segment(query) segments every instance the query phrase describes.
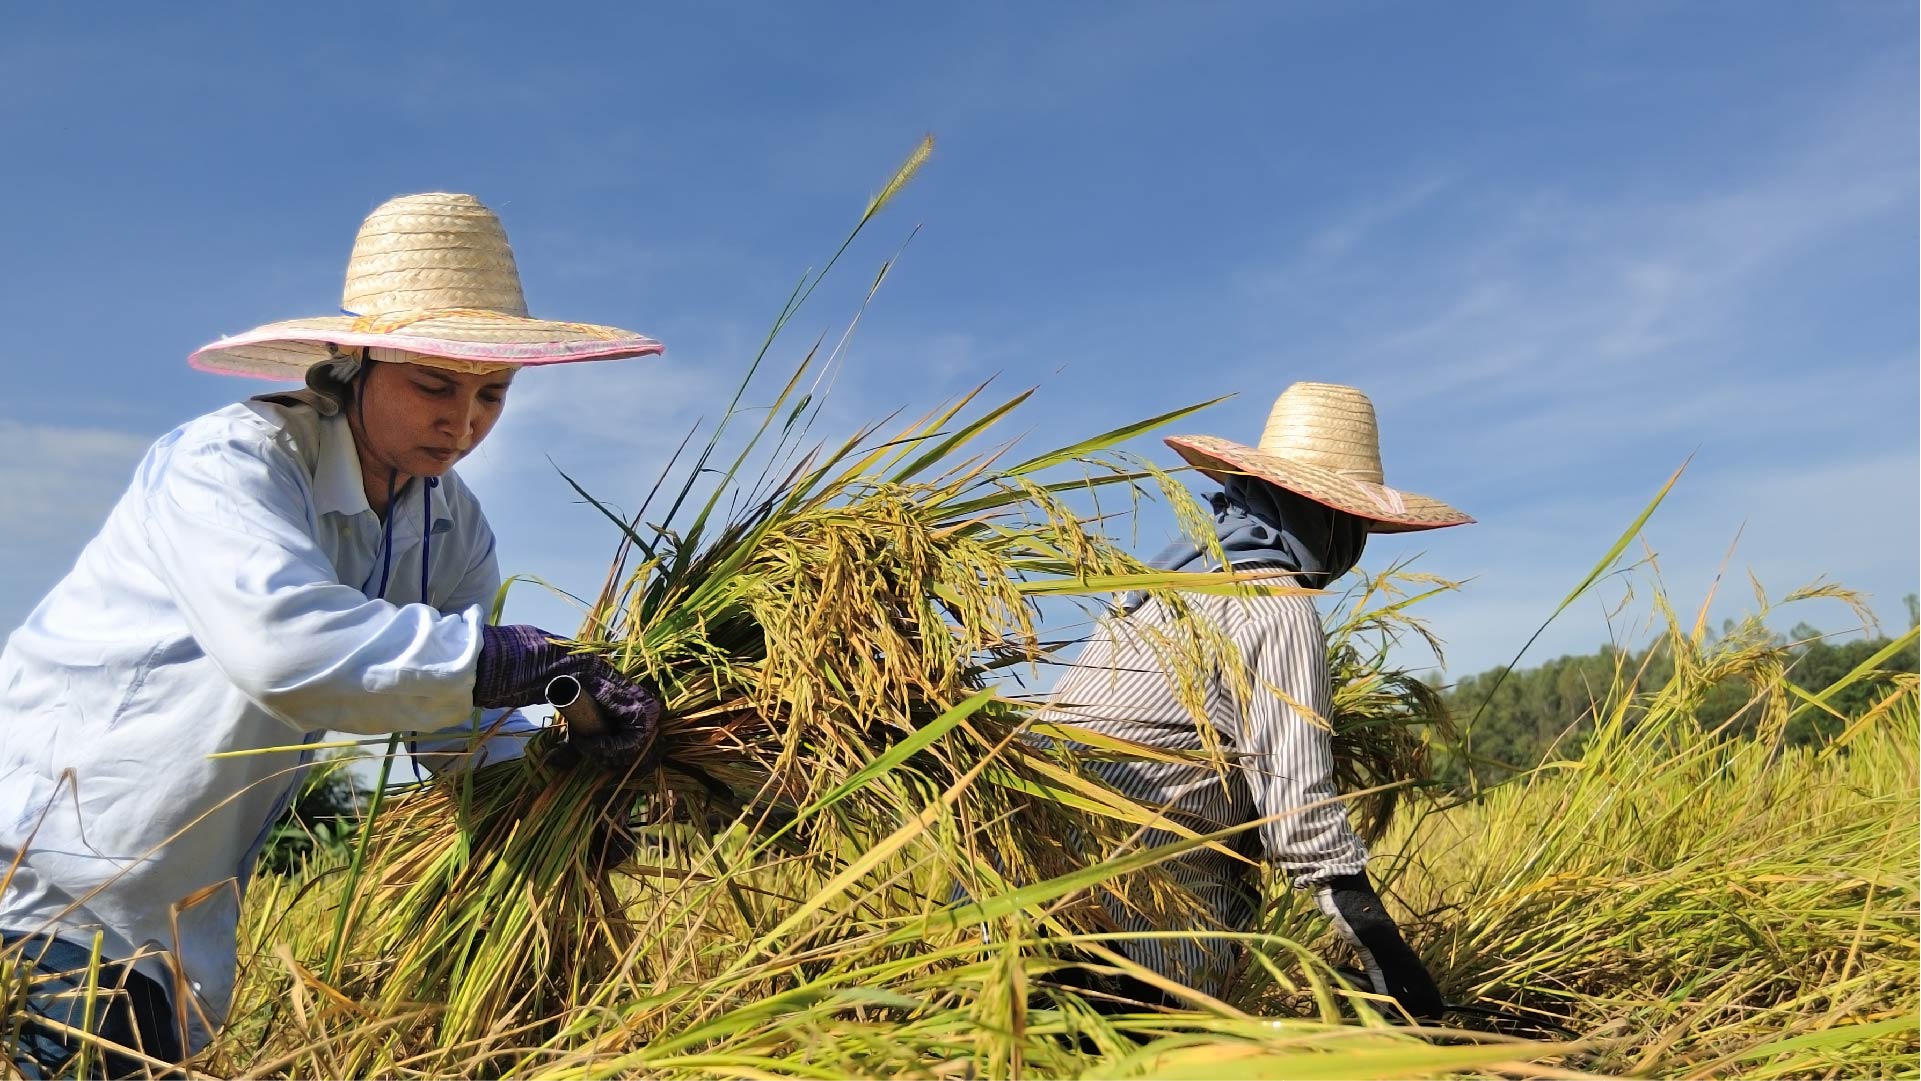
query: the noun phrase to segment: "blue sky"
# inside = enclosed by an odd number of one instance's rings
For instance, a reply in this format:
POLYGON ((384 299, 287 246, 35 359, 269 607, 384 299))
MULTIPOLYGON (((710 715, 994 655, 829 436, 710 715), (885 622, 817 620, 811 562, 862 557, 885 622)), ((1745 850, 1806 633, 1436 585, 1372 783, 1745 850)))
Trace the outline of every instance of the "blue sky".
MULTIPOLYGON (((667 343, 665 359, 527 373, 493 439, 463 469, 495 521, 505 567, 585 592, 598 586, 615 538, 554 474, 549 458, 615 504, 636 503, 686 427, 718 409, 794 280, 828 254, 867 198, 924 131, 940 139, 933 163, 850 255, 775 354, 780 366, 847 320, 872 269, 922 226, 846 352, 829 426, 923 410, 985 378, 1041 389, 1022 422, 1036 440, 1065 441, 1189 401, 1239 392, 1188 427, 1253 442, 1274 395, 1295 378, 1356 383, 1377 402, 1388 482, 1457 502, 1481 524, 1375 544, 1367 562, 1420 553, 1420 569, 1473 582, 1429 607, 1457 676, 1505 662, 1684 458, 1693 465, 1647 533, 1679 604, 1698 605, 1725 553, 1777 596, 1822 574, 1868 593, 1887 626, 1906 626, 1901 595, 1917 590, 1916 13, 1912 3, 657 5, 412 4, 114 9, 12 5, 0 19, 0 318, 10 391, 0 405, 0 624, 15 625, 64 570, 115 500, 146 444, 182 421, 268 386, 188 371, 185 354, 221 334, 335 307, 353 229, 373 205, 403 191, 467 190, 503 214, 536 314, 634 327, 667 343)), ((1564 615, 1530 657, 1593 648, 1620 584, 1564 615)), ((569 609, 527 590, 508 615, 571 631, 569 609)), ((1850 617, 1832 604, 1789 616, 1838 632, 1850 617)), ((1169 526, 1149 515, 1138 545, 1158 549, 1169 526)), ((1738 580, 1715 616, 1753 606, 1738 580)))

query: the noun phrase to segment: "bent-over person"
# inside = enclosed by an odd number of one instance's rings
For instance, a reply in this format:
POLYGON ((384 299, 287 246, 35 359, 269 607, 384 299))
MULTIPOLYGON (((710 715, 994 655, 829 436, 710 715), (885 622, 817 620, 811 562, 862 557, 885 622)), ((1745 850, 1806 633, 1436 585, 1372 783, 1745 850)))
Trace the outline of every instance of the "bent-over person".
MULTIPOLYGON (((1349 822, 1335 784, 1325 632, 1310 595, 1246 591, 1239 595, 1182 592, 1186 623, 1163 600, 1129 597, 1118 616, 1104 620, 1037 717, 1166 750, 1219 752, 1213 765, 1090 755, 1084 766, 1120 792, 1200 834, 1260 821, 1227 843, 1244 858, 1198 848, 1162 866, 1202 907, 1175 917, 1107 895, 1111 916, 1127 932, 1202 931, 1193 938, 1131 938, 1122 945, 1126 956, 1169 979, 1217 998, 1226 993, 1246 951, 1206 931, 1252 931, 1261 900, 1254 863, 1267 860, 1315 902, 1357 954, 1376 993, 1391 996, 1415 1018, 1436 1018, 1444 1008, 1438 990, 1417 954, 1406 944, 1366 874, 1368 852, 1349 822), (1195 714, 1181 699, 1175 667, 1181 640, 1204 645, 1214 634, 1232 645, 1235 656, 1222 650, 1198 689, 1212 738, 1205 740, 1195 714)), ((1271 584, 1323 588, 1351 570, 1372 533, 1420 531, 1473 521, 1445 503, 1383 485, 1373 404, 1350 386, 1298 382, 1279 395, 1258 448, 1211 436, 1169 437, 1166 442, 1223 488, 1209 497, 1218 545, 1235 573, 1271 576, 1271 584)), ((1178 544, 1154 561, 1161 570, 1221 570, 1206 545, 1178 544)), ((1138 844, 1152 847, 1176 841, 1175 831, 1147 830, 1138 844)), ((1141 981, 1124 981, 1126 995, 1153 1001, 1161 996, 1141 981)))

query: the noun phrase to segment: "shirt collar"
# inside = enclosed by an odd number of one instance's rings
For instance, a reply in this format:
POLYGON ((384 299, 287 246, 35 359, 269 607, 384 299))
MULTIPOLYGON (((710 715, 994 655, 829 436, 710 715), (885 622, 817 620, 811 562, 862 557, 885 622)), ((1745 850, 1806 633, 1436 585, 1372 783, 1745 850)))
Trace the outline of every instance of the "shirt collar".
MULTIPOLYGON (((314 483, 316 509, 320 514, 337 513, 349 517, 373 511, 366 497, 363 477, 351 429, 343 413, 321 418, 319 451, 314 483)), ((415 478, 396 493, 395 505, 389 512, 399 516, 395 522, 396 534, 417 537, 420 533, 418 498, 412 492, 424 486, 415 478)), ((449 527, 439 524, 452 521, 445 480, 440 484, 427 488, 437 533, 449 527)))
POLYGON ((320 514, 335 513, 351 516, 372 511, 366 496, 363 478, 351 430, 343 414, 321 418, 319 448, 314 485, 316 508, 320 514))
POLYGON ((451 512, 446 493, 446 482, 443 477, 439 483, 429 487, 422 478, 412 478, 396 496, 395 504, 389 513, 394 517, 394 535, 397 540, 417 540, 422 532, 423 522, 419 504, 421 497, 420 492, 424 490, 431 507, 432 531, 437 535, 452 529, 451 512))

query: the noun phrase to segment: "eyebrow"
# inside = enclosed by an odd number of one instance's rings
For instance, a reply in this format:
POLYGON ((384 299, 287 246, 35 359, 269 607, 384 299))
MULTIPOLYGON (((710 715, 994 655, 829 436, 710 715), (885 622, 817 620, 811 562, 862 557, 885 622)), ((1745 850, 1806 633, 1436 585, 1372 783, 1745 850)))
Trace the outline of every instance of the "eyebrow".
MULTIPOLYGON (((413 374, 417 377, 431 378, 441 386, 457 386, 459 381, 449 374, 427 366, 416 366, 418 370, 413 374)), ((513 373, 507 372, 504 378, 491 380, 480 389, 497 390, 505 390, 511 386, 513 373)))

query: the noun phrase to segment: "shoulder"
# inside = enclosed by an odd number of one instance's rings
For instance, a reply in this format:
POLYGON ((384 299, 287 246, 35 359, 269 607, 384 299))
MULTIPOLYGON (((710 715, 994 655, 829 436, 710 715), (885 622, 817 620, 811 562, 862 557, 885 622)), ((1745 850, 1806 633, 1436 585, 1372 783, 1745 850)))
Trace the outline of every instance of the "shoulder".
POLYGON ((162 439, 155 447, 180 450, 228 449, 242 451, 249 449, 264 451, 276 449, 285 450, 316 441, 320 419, 317 413, 305 407, 284 405, 260 399, 251 399, 201 415, 181 425, 162 439))
POLYGON ((256 480, 302 473, 312 475, 311 450, 317 443, 318 416, 301 417, 305 410, 250 399, 191 419, 160 438, 149 450, 137 474, 137 485, 151 492, 187 475, 242 489, 253 487, 256 480))
POLYGON ((1276 591, 1270 592, 1251 591, 1240 597, 1226 599, 1233 609, 1235 620, 1255 633, 1276 637, 1300 637, 1318 640, 1325 637, 1319 611, 1314 602, 1315 594, 1295 591, 1302 588, 1292 576, 1281 575, 1262 584, 1276 591))

